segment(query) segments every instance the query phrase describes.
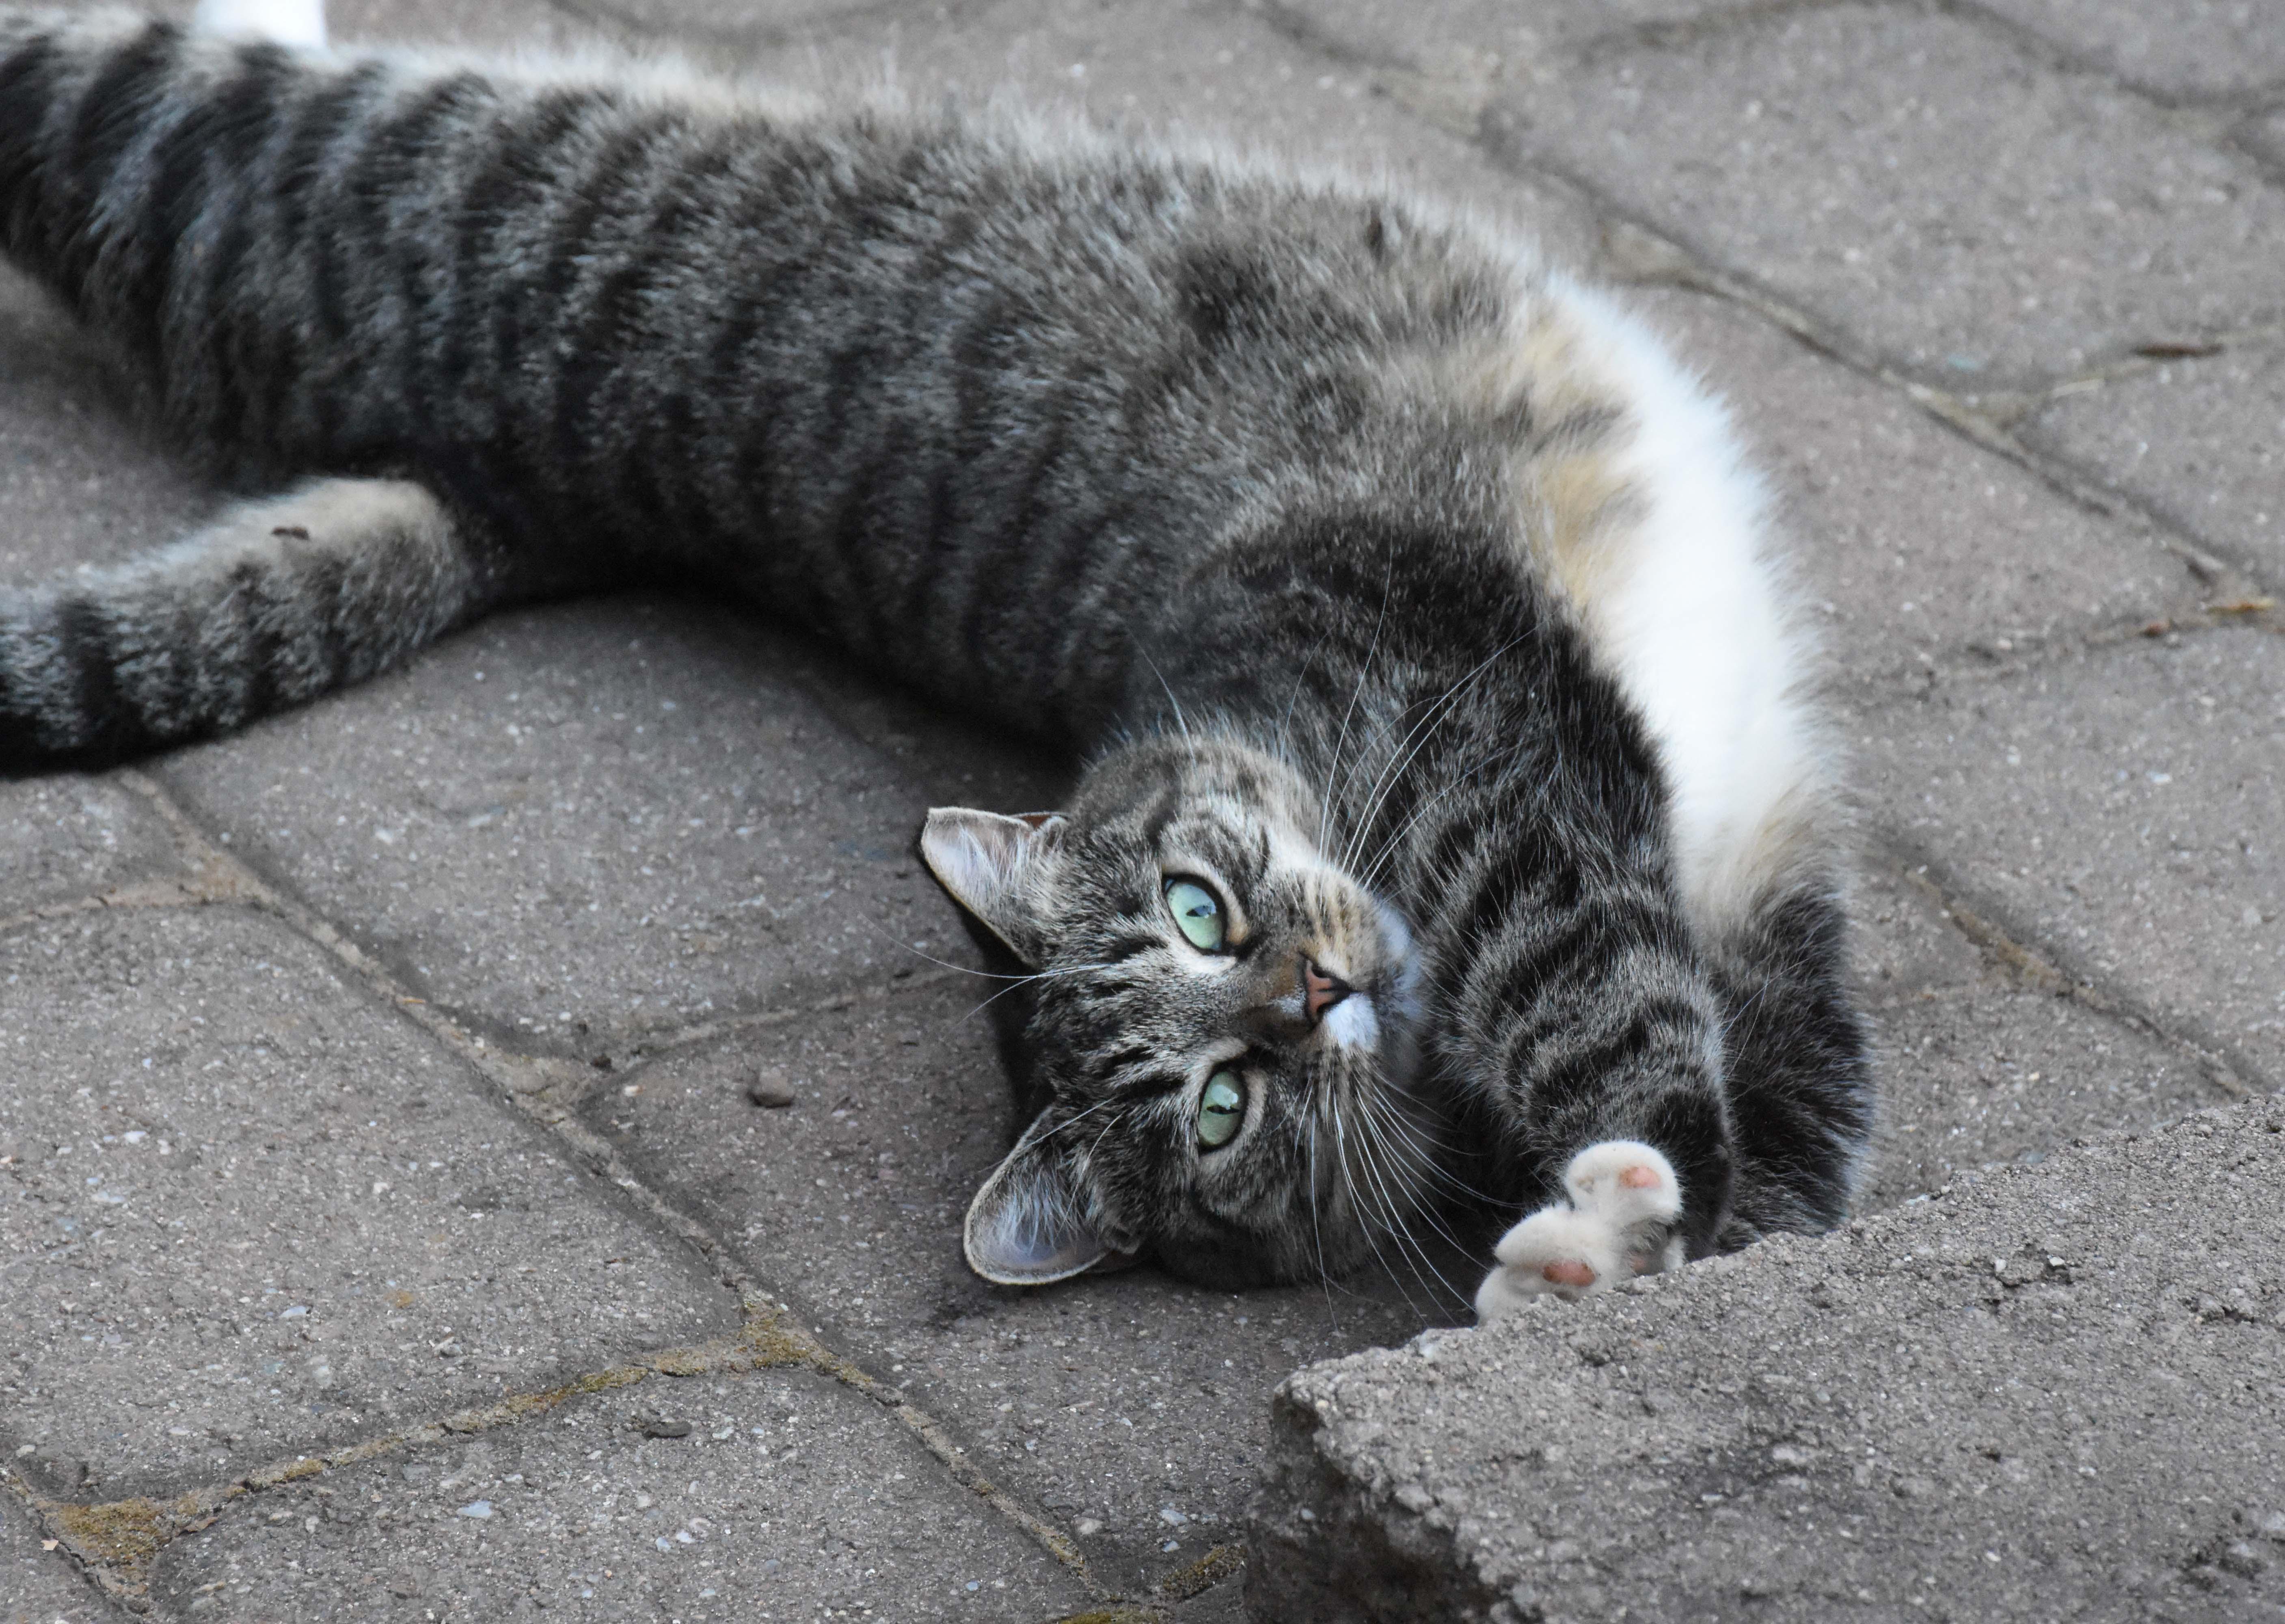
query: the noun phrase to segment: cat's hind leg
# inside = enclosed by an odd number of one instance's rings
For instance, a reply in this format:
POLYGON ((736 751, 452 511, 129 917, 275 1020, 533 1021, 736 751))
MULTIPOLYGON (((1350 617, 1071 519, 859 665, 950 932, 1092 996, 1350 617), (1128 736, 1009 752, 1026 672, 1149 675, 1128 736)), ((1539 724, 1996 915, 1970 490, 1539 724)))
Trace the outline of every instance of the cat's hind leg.
POLYGON ((1536 1296, 1551 1294, 1571 1299, 1605 1290, 1624 1279, 1679 1266, 1684 1246, 1674 1228, 1682 1210, 1681 1187, 1671 1165, 1659 1150, 1637 1141, 1606 1141, 1587 1147, 1573 1157, 1563 1175, 1567 1201, 1540 1209, 1512 1227, 1494 1249, 1497 1263, 1476 1294, 1479 1322, 1488 1323, 1536 1296))
POLYGON ((0 587, 0 774, 108 761, 226 730, 369 676, 498 603, 513 582, 499 551, 422 485, 392 479, 315 479, 281 496, 239 503, 200 532, 145 557, 26 587, 0 587))

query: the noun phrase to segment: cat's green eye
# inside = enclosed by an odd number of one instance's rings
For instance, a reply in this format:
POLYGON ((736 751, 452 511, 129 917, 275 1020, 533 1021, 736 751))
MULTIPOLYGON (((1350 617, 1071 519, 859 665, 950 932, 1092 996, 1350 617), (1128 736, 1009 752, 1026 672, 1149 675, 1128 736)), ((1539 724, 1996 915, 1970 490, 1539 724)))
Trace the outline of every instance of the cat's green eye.
POLYGON ((1236 1136, 1244 1120, 1245 1095, 1237 1072, 1225 1070, 1213 1073, 1203 1091, 1197 1125, 1197 1137, 1203 1148, 1213 1149, 1224 1145, 1236 1136))
POLYGON ((1165 892, 1166 902, 1180 931, 1193 946, 1209 953, 1221 953, 1226 945, 1226 923, 1221 904, 1211 890, 1192 881, 1177 879, 1167 883, 1165 892))

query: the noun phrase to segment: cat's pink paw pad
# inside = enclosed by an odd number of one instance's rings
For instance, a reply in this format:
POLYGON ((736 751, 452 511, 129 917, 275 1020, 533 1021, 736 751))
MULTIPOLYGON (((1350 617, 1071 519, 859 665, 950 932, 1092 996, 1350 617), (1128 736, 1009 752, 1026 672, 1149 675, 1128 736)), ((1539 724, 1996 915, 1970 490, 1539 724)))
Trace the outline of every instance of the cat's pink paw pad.
POLYGON ((1623 1270, 1626 1259, 1617 1232, 1606 1221, 1565 1206, 1550 1206, 1530 1215, 1510 1229, 1494 1250, 1499 1265, 1490 1272, 1478 1293, 1476 1306, 1480 1322, 1488 1322, 1536 1296, 1551 1294, 1572 1299, 1603 1289, 1623 1270))
POLYGON ((1674 1223, 1682 1207, 1679 1182, 1669 1160, 1654 1148, 1638 1142, 1612 1141, 1592 1145, 1576 1154, 1566 1169, 1563 1182, 1575 1209, 1602 1214, 1621 1229, 1645 1235, 1674 1223))
POLYGON ((1682 1206, 1678 1179, 1663 1154, 1639 1142, 1614 1141, 1591 1145, 1573 1158, 1563 1175, 1569 1203, 1543 1208, 1511 1228, 1494 1249, 1498 1264, 1485 1279, 1475 1301, 1480 1322, 1488 1322, 1542 1295, 1574 1299, 1607 1289, 1623 1279, 1680 1266, 1683 1246, 1671 1231, 1682 1206))

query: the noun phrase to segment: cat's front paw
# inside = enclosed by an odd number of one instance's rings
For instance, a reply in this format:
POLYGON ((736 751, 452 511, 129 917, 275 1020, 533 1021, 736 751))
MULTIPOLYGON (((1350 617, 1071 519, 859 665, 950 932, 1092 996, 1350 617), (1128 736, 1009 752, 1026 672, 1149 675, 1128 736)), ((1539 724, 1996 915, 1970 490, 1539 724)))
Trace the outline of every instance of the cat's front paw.
POLYGON ((1591 1145, 1574 1157, 1563 1176, 1569 1201, 1534 1212, 1508 1231, 1494 1250, 1498 1264, 1487 1277, 1475 1298, 1480 1323, 1488 1323, 1540 1294, 1574 1298, 1607 1289, 1620 1280, 1679 1266, 1683 1244, 1673 1230, 1682 1205, 1678 1180, 1665 1156, 1639 1142, 1613 1141, 1591 1145))

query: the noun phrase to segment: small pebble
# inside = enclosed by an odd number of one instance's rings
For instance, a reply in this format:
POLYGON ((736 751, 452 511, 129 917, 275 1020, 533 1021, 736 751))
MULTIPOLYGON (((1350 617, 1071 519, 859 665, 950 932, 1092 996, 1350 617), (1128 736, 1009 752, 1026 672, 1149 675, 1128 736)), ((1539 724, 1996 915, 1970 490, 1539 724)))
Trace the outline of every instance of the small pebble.
POLYGON ((490 1518, 493 1513, 491 1502, 486 1500, 477 1500, 459 1509, 457 1515, 481 1520, 490 1518))
POLYGON ((659 1418, 647 1418, 641 1424, 641 1429, 647 1437, 660 1439, 677 1439, 687 1437, 693 1429, 688 1422, 659 1418))
POLYGON ((753 1104, 766 1109, 782 1109, 794 1105, 796 1094, 781 1072, 754 1073, 749 1079, 746 1089, 747 1096, 753 1104))

